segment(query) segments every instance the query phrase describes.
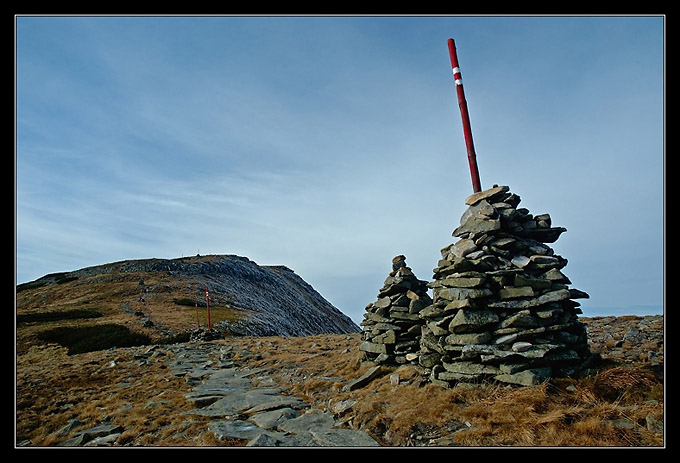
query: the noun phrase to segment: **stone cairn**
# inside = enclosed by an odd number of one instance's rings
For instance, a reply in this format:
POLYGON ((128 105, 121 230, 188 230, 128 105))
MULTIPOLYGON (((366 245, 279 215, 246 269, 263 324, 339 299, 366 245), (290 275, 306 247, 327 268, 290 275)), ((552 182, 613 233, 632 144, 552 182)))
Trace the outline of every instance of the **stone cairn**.
MULTIPOLYGON (((568 262, 544 243, 553 243, 566 229, 552 226, 549 214, 533 216, 526 208, 517 208, 521 199, 506 186, 494 186, 493 188, 473 194, 465 201, 469 207, 461 218, 461 225, 451 234, 461 239, 441 250, 442 255, 429 286, 433 291, 433 303, 418 313, 423 320, 418 362, 433 382, 447 387, 457 382, 490 379, 512 384, 533 385, 552 377, 567 376, 576 373, 590 357, 585 326, 577 320, 581 305, 571 299, 588 298, 587 293, 567 287, 572 282, 560 271, 568 262)), ((373 305, 371 317, 385 313, 377 309, 393 302, 391 297, 373 305)), ((380 295, 394 294, 396 299, 400 297, 392 287, 386 285, 380 295)), ((370 341, 370 346, 381 345, 376 341, 370 341)))
POLYGON ((364 352, 365 359, 380 364, 401 364, 417 361, 420 348, 419 338, 421 333, 422 320, 419 316, 420 311, 433 303, 432 299, 428 294, 428 283, 417 278, 410 268, 406 266, 405 256, 401 255, 392 258, 392 271, 386 279, 382 288, 379 292, 377 301, 367 305, 361 325, 363 329, 360 350, 364 352))

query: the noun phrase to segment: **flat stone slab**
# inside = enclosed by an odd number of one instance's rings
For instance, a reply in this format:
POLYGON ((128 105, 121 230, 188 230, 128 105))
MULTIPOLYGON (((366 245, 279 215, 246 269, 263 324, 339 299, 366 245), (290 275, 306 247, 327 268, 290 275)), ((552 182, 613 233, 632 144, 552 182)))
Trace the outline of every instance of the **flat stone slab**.
POLYGON ((187 377, 194 378, 202 378, 210 375, 213 373, 211 369, 207 369, 202 367, 197 367, 199 368, 194 368, 187 370, 186 375, 187 377))
POLYGON ((115 435, 115 438, 109 438, 114 440, 123 432, 123 428, 119 425, 106 424, 83 430, 77 432, 74 437, 60 444, 60 446, 82 446, 93 440, 105 438, 108 436, 115 435))
POLYGON ((249 441, 246 445, 248 447, 297 447, 310 446, 310 444, 300 440, 295 436, 271 431, 270 432, 264 433, 249 441))
MULTIPOLYGON (((247 446, 259 446, 274 447, 283 446, 358 447, 374 447, 380 445, 367 434, 361 431, 340 428, 336 429, 327 426, 334 421, 331 416, 329 421, 325 418, 331 415, 320 413, 308 413, 306 418, 297 422, 294 428, 300 431, 293 436, 275 431, 271 431, 250 422, 238 420, 215 421, 208 424, 209 430, 213 432, 218 440, 230 439, 237 439, 250 440, 247 446)), ((295 418, 286 422, 296 421, 295 418)), ((286 432, 291 432, 289 428, 286 432)))
POLYGON ((465 201, 466 205, 473 205, 480 201, 480 200, 490 198, 495 196, 499 196, 509 191, 509 186, 496 186, 489 189, 474 193, 468 197, 465 201))
POLYGON ((285 421, 295 418, 300 415, 299 411, 289 407, 285 407, 254 414, 249 420, 262 428, 271 430, 276 428, 282 424, 285 421))
POLYGON ((196 407, 199 408, 207 406, 221 399, 224 396, 220 395, 187 394, 186 398, 196 407))
POLYGON ((255 424, 245 421, 237 420, 224 420, 222 421, 214 421, 209 423, 208 428, 215 436, 219 440, 223 440, 228 438, 248 440, 256 438, 262 434, 267 432, 265 429, 261 428, 255 424))
POLYGON ((295 418, 291 419, 284 422, 278 426, 278 430, 297 434, 309 431, 310 429, 331 428, 336 424, 334 417, 330 414, 313 409, 295 418))
POLYGON ((310 432, 318 446, 327 447, 339 446, 342 447, 372 447, 379 446, 378 442, 376 441, 365 432, 356 430, 340 428, 335 429, 323 428, 311 429, 310 432))
POLYGON ((231 417, 241 415, 242 410, 249 408, 249 406, 246 400, 246 391, 237 391, 227 395, 226 395, 206 407, 188 411, 183 413, 189 415, 209 416, 218 417, 231 417))
POLYGON ((248 408, 241 411, 248 415, 265 411, 273 410, 286 407, 295 409, 306 408, 308 405, 300 399, 295 397, 279 395, 274 396, 253 394, 249 397, 247 392, 246 396, 246 400, 248 403, 253 405, 248 408))
POLYGON ((344 391, 351 391, 365 386, 373 380, 382 374, 382 366, 378 365, 371 368, 365 373, 360 377, 347 383, 342 389, 344 391))
MULTIPOLYGON (((226 367, 216 363, 201 362, 207 352, 198 351, 183 359, 183 365, 175 362, 172 372, 178 376, 184 376, 196 383, 192 391, 185 396, 196 408, 182 414, 211 417, 208 428, 218 440, 238 439, 248 441, 247 446, 260 447, 358 447, 379 446, 378 442, 362 431, 340 428, 333 415, 316 409, 310 409, 310 405, 298 397, 285 395, 270 375, 271 368, 239 368, 233 364, 226 367)), ((366 385, 382 373, 380 366, 371 369, 362 376, 346 385, 350 390, 366 385)))

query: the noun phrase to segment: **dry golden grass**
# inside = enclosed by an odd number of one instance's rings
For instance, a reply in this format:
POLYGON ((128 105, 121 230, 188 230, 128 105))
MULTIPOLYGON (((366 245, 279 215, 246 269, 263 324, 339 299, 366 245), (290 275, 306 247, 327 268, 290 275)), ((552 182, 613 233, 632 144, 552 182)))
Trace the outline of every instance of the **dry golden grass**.
MULTIPOLYGON (((17 294, 17 313, 29 313, 33 311, 42 311, 65 310, 76 308, 88 308, 102 311, 106 317, 117 317, 130 315, 120 309, 122 301, 128 303, 131 309, 143 312, 153 320, 158 316, 158 321, 166 328, 179 330, 194 326, 196 322, 196 312, 194 307, 177 305, 173 300, 188 298, 193 300, 195 294, 188 291, 186 287, 200 287, 202 283, 200 279, 184 278, 180 281, 165 272, 113 273, 109 275, 97 275, 81 278, 64 284, 43 286, 33 289, 23 290, 17 294), (148 292, 144 293, 144 302, 139 301, 143 288, 138 284, 142 277, 148 292)), ((233 318, 236 311, 211 301, 211 317, 224 318, 233 318)), ((200 323, 205 323, 206 311, 204 307, 199 309, 200 323)), ((202 292, 199 296, 199 302, 204 303, 202 292)))
MULTIPOLYGON (((299 338, 238 338, 214 342, 244 347, 245 351, 232 359, 239 364, 265 368, 282 387, 320 409, 331 410, 334 404, 349 398, 358 401, 343 419, 346 425, 366 431, 384 445, 395 446, 426 444, 480 447, 514 446, 529 447, 552 446, 579 447, 664 446, 663 435, 649 431, 644 424, 647 416, 663 421, 663 384, 649 372, 627 368, 614 368, 602 371, 592 378, 555 380, 538 386, 518 388, 495 384, 463 385, 448 389, 425 383, 414 367, 404 366, 393 370, 385 368, 383 375, 364 388, 343 392, 342 386, 368 369, 370 365, 362 364, 357 335, 325 335, 299 338), (417 441, 419 435, 426 439, 417 441)), ((17 440, 30 439, 35 445, 55 445, 65 439, 56 432, 73 417, 86 424, 82 428, 109 421, 126 428, 117 445, 152 446, 190 446, 243 445, 243 442, 217 442, 207 430, 208 419, 180 414, 191 408, 184 396, 191 388, 182 380, 172 377, 164 366, 169 359, 156 354, 141 368, 133 353, 145 348, 129 348, 67 356, 63 347, 32 347, 28 353, 19 357, 17 392, 17 440)))
POLYGON ((246 338, 233 341, 250 347, 251 352, 260 354, 262 359, 252 362, 253 366, 270 366, 277 380, 290 388, 291 392, 320 408, 331 409, 332 404, 348 399, 358 400, 346 424, 370 433, 384 445, 400 446, 413 444, 414 434, 430 434, 435 437, 434 444, 484 447, 509 446, 533 447, 552 446, 602 447, 621 446, 663 446, 663 435, 646 429, 645 418, 650 415, 659 420, 663 420, 663 383, 649 371, 621 367, 603 370, 594 377, 582 379, 559 379, 537 386, 520 388, 489 383, 474 385, 461 384, 454 388, 446 389, 426 383, 414 367, 408 366, 385 370, 384 375, 362 389, 349 392, 341 389, 346 382, 363 374, 371 365, 362 363, 361 354, 356 347, 359 339, 357 335, 345 336, 336 335, 304 338, 266 338, 256 341, 246 338))
MULTIPOLYGON (((334 405, 349 399, 357 402, 341 419, 345 426, 362 429, 386 446, 428 445, 484 447, 516 446, 525 447, 579 447, 664 446, 664 434, 647 430, 647 420, 664 421, 663 381, 639 365, 618 366, 601 370, 597 375, 582 379, 556 379, 542 385, 520 388, 488 383, 445 389, 428 383, 414 367, 383 368, 383 375, 361 389, 345 392, 342 387, 372 366, 362 362, 359 334, 298 337, 231 338, 213 343, 235 345, 233 361, 238 365, 263 368, 283 388, 317 408, 331 411, 334 405)), ((112 282, 84 284, 81 280, 22 291, 17 296, 17 313, 85 308, 101 311, 104 316, 96 319, 21 324, 16 330, 16 442, 30 440, 32 446, 58 445, 79 430, 110 421, 125 428, 115 445, 138 446, 243 446, 244 441, 217 441, 207 429, 209 419, 181 414, 193 407, 183 396, 192 389, 183 379, 173 377, 167 367, 171 354, 161 346, 145 363, 134 356, 145 347, 112 349, 68 356, 65 348, 39 342, 37 332, 55 326, 78 326, 82 324, 117 323, 159 339, 159 331, 141 326, 139 317, 122 310, 121 301, 129 301, 132 310, 140 310, 156 324, 170 329, 187 329, 196 326, 195 308, 173 304, 173 298, 182 298, 187 282, 178 285, 167 274, 144 274, 145 284, 156 287, 143 303, 137 302, 139 274, 112 282), (58 433, 72 418, 84 423, 66 434, 58 433)), ((213 321, 238 315, 229 308, 215 308, 211 315, 213 321)))

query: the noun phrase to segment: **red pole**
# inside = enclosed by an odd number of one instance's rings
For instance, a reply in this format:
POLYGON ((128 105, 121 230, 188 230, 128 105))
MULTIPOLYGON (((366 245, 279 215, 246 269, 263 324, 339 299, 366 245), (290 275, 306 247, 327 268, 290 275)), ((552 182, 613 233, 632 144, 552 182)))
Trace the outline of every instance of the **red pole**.
POLYGON ((469 165, 471 174, 473 189, 474 193, 481 191, 481 186, 476 159, 476 155, 473 142, 467 105, 462 84, 462 78, 458 62, 454 40, 449 37, 448 42, 449 51, 457 93, 461 115, 469 165))
POLYGON ((209 301, 209 297, 208 286, 207 284, 205 288, 206 294, 207 316, 207 329, 210 330, 211 328, 210 312, 209 301))
POLYGON ((197 296, 195 293, 195 309, 197 320, 197 326, 199 330, 200 328, 200 322, 198 310, 197 301, 197 296))

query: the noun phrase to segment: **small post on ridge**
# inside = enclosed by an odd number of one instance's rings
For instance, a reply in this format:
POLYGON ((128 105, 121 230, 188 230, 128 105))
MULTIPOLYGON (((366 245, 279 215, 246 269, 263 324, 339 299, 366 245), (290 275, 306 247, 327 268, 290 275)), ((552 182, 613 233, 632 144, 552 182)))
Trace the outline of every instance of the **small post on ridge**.
POLYGON ((211 328, 210 310, 209 299, 209 293, 208 286, 206 283, 205 290, 206 297, 207 315, 207 329, 210 330, 211 328))

